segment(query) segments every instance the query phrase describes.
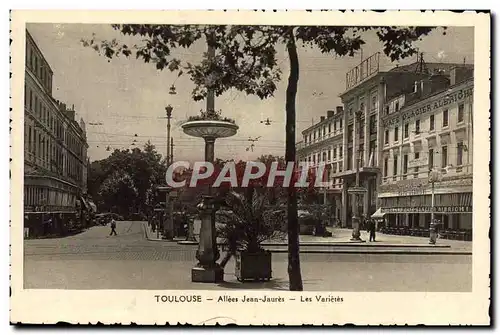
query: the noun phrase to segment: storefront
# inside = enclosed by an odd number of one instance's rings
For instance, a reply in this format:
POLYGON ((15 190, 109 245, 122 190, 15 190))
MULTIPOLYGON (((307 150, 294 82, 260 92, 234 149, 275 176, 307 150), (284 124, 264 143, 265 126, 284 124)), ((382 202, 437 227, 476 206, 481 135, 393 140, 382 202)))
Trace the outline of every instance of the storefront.
MULTIPOLYGON (((430 194, 424 194, 420 195, 399 196, 379 198, 382 212, 385 213, 385 218, 388 226, 395 227, 422 228, 428 228, 431 218, 432 207, 431 204, 432 199, 430 194)), ((434 208, 435 218, 441 221, 443 230, 472 230, 472 192, 465 193, 453 193, 435 194, 435 204, 434 208)))

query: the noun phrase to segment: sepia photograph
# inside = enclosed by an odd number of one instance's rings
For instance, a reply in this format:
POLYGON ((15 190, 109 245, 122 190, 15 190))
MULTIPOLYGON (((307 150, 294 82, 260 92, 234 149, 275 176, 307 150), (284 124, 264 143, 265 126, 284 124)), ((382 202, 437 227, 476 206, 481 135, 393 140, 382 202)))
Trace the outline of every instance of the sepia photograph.
POLYGON ((77 11, 59 12, 16 11, 12 13, 13 93, 12 172, 11 197, 11 250, 12 322, 55 320, 73 322, 184 322, 204 324, 214 317, 219 323, 256 324, 271 322, 290 324, 284 309, 269 319, 275 305, 304 309, 304 318, 292 323, 367 323, 374 322, 448 324, 455 322, 488 322, 490 257, 489 222, 489 39, 478 38, 489 33, 489 15, 474 13, 393 13, 287 12, 278 13, 234 12, 155 12, 141 13, 99 12, 86 16, 77 11), (80 315, 69 299, 81 300, 89 316, 80 315), (351 313, 362 304, 373 311, 354 319, 351 313), (141 315, 119 312, 119 295, 124 309, 141 309, 141 315), (463 316, 463 309, 476 307, 477 316, 463 316), (429 317, 429 308, 451 313, 429 317), (411 306, 412 316, 395 306, 411 306), (180 314, 159 318, 167 309, 180 314), (313 311, 335 309, 331 316, 313 311), (24 308, 33 293, 33 307, 24 308), (36 312, 34 306, 46 308, 46 312, 36 312))

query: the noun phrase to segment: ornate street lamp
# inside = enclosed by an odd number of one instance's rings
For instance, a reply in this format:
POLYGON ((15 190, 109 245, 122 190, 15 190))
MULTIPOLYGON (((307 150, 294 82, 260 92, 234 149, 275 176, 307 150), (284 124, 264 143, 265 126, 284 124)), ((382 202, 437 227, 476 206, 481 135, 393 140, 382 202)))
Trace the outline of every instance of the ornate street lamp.
MULTIPOLYGON (((352 234, 351 241, 362 241, 360 231, 360 222, 361 220, 359 212, 359 198, 358 196, 367 194, 366 188, 360 186, 360 182, 359 163, 360 159, 359 146, 356 151, 357 155, 355 162, 356 166, 356 175, 355 186, 348 189, 348 193, 352 195, 353 211, 352 224, 353 230, 352 234)), ((357 130, 360 128, 362 111, 360 110, 355 113, 355 120, 358 124, 357 130)), ((355 134, 356 138, 359 136, 355 134)))
POLYGON ((441 181, 443 176, 439 169, 433 169, 429 174, 429 182, 431 185, 431 220, 429 229, 430 233, 429 244, 435 244, 437 237, 437 223, 435 219, 435 191, 434 184, 441 181))

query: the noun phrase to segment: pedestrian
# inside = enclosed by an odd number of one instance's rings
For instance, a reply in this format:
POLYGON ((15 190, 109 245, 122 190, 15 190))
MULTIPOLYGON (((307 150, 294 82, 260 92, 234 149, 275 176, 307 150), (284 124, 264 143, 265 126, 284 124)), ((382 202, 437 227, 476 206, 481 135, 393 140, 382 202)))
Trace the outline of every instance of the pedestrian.
POLYGON ((369 225, 368 227, 370 235, 369 240, 371 242, 375 242, 375 241, 376 223, 374 219, 370 219, 369 221, 369 225))
POLYGON ((111 222, 111 231, 110 235, 111 237, 114 233, 115 237, 117 234, 115 228, 116 230, 116 223, 114 219, 112 219, 111 222))

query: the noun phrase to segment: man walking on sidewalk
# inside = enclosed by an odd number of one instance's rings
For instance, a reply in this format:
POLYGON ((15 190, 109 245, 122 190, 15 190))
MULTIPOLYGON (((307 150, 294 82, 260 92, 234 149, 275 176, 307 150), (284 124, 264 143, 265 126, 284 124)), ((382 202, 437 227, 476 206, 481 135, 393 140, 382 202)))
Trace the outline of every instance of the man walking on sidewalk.
POLYGON ((116 223, 114 219, 112 219, 111 222, 111 231, 110 235, 111 237, 114 233, 115 237, 117 234, 115 228, 116 230, 116 223))
POLYGON ((369 241, 372 242, 372 241, 375 242, 375 241, 376 223, 374 219, 370 219, 369 222, 368 229, 370 234, 369 241))

